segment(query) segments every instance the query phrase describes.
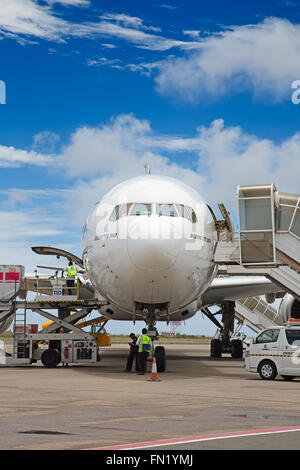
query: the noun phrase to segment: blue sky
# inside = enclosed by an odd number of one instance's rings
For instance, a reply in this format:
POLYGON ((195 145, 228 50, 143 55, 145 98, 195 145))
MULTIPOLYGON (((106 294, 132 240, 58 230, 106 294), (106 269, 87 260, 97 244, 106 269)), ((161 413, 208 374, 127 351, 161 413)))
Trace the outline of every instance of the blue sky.
POLYGON ((0 21, 0 50, 1 58, 0 79, 6 82, 6 104, 0 104, 0 246, 1 262, 24 264, 29 271, 42 261, 29 250, 33 244, 61 246, 80 255, 81 228, 91 206, 113 185, 131 176, 142 175, 144 162, 150 162, 153 173, 162 173, 181 179, 198 190, 207 201, 215 207, 218 202, 224 202, 235 216, 236 206, 235 196, 237 184, 275 183, 280 191, 299 192, 300 148, 299 120, 300 107, 291 102, 291 82, 300 79, 300 0, 238 1, 212 0, 208 2, 175 0, 141 2, 136 1, 64 0, 1 0, 0 21))

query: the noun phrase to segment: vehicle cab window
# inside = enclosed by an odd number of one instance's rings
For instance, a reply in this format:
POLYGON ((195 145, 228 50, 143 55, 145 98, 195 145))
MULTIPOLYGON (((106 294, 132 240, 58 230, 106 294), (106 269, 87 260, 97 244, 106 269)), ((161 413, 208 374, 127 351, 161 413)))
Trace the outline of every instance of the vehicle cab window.
POLYGON ((300 344, 300 330, 298 329, 286 329, 285 331, 286 337, 288 344, 292 345, 296 345, 299 346, 300 344))
POLYGON ((259 335, 256 339, 255 343, 264 343, 277 342, 279 335, 280 330, 278 329, 268 329, 259 335))

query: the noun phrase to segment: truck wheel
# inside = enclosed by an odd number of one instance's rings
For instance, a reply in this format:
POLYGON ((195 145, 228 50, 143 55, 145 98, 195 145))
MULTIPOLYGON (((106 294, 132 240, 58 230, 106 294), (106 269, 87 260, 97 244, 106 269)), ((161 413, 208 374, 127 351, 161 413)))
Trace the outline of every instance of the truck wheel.
POLYGON ((57 366, 60 362, 60 356, 57 350, 53 349, 47 349, 42 353, 41 360, 42 364, 47 368, 53 368, 57 366))
POLYGON ((232 358, 242 358, 243 356, 243 344, 241 340, 232 340, 231 343, 231 354, 232 358))
POLYGON ((277 370, 275 364, 271 361, 266 360, 261 362, 258 367, 258 371, 260 375, 260 377, 264 380, 274 380, 277 375, 277 370))
POLYGON ((155 349, 154 353, 155 359, 156 357, 157 368, 157 372, 165 372, 166 366, 165 348, 161 346, 157 346, 155 349))
POLYGON ((211 348, 210 353, 211 351, 211 357, 218 358, 222 356, 223 349, 222 342, 220 339, 217 339, 215 338, 211 340, 211 348))
POLYGON ((296 376, 281 375, 283 376, 281 376, 284 380, 289 381, 293 380, 295 377, 296 376))

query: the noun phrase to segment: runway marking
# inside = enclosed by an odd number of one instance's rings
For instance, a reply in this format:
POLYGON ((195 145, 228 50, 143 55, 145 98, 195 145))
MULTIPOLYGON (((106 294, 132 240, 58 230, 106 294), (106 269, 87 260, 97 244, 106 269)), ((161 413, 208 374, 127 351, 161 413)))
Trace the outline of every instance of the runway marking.
POLYGON ((300 427, 284 427, 282 428, 278 428, 266 429, 247 431, 242 431, 218 434, 187 437, 155 441, 152 441, 136 443, 119 445, 87 449, 90 450, 126 450, 143 449, 155 447, 166 446, 199 442, 214 440, 234 438, 238 437, 242 437, 273 434, 300 431, 300 427))

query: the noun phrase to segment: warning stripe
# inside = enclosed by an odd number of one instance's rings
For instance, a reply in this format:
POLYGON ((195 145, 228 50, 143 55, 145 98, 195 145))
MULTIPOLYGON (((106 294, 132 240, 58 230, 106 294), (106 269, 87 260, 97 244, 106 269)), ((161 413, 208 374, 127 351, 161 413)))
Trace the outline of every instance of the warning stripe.
POLYGON ((300 357, 300 355, 296 355, 292 352, 289 354, 282 355, 278 354, 279 355, 273 354, 249 354, 249 356, 260 357, 300 357))
POLYGON ((60 303, 58 302, 65 303, 81 303, 85 301, 83 300, 67 300, 69 299, 61 300, 48 300, 42 299, 44 300, 39 299, 38 302, 51 303, 60 303))

